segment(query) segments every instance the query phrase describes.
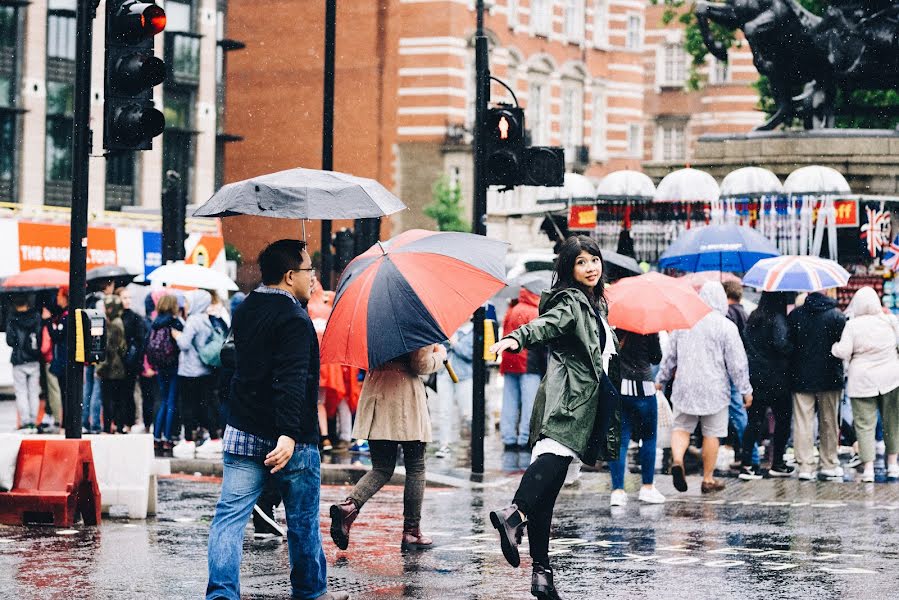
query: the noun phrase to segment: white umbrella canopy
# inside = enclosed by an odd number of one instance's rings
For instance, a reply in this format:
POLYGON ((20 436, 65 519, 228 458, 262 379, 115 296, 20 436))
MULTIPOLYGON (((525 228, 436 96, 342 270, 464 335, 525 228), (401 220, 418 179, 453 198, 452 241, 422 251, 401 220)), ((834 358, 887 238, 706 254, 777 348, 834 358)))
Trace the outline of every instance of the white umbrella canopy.
POLYGON ((691 168, 686 168, 671 172, 663 178, 656 189, 653 201, 660 202, 716 202, 720 195, 720 189, 715 179, 709 173, 691 168))
POLYGON ((586 177, 579 174, 566 172, 564 175, 564 185, 561 187, 539 187, 536 194, 536 200, 545 200, 589 199, 591 200, 595 199, 596 192, 593 183, 586 177))
POLYGON ((758 167, 744 167, 731 172, 721 181, 720 192, 722 197, 754 196, 780 194, 784 193, 784 187, 778 177, 772 171, 758 167))
POLYGON ((596 192, 598 199, 653 199, 656 189, 651 179, 644 173, 631 170, 619 170, 611 173, 603 178, 597 187, 596 192))
POLYGON ((237 291, 239 289, 235 282, 221 272, 194 264, 187 264, 182 261, 178 261, 158 267, 146 277, 152 284, 159 285, 174 286, 195 289, 237 291))
POLYGON ((798 168, 789 175, 784 183, 785 192, 791 194, 851 194, 851 188, 842 174, 832 168, 816 165, 798 168))

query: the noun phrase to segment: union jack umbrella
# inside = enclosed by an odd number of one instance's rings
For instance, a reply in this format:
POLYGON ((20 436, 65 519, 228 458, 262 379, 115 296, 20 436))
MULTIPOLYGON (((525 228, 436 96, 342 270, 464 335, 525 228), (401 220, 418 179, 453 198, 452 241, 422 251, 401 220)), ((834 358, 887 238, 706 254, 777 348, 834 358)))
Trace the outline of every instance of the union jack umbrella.
POLYGON ((886 249, 882 261, 884 266, 895 272, 899 272, 899 235, 897 235, 886 249))
POLYGON ((810 292, 845 286, 851 275, 835 261, 813 256, 794 256, 786 255, 758 261, 746 274, 742 280, 745 285, 764 291, 779 291, 810 292))
POLYGON ((891 212, 865 207, 868 221, 861 228, 861 237, 866 240, 867 248, 871 257, 876 257, 881 250, 889 246, 889 240, 891 221, 891 212))

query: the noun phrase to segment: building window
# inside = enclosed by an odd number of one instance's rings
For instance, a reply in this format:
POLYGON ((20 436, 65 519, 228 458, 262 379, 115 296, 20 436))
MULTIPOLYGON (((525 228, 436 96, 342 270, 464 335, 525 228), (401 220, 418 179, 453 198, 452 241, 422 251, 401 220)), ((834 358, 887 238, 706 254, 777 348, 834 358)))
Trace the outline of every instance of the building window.
POLYGON ((552 28, 552 0, 532 0, 531 5, 531 12, 530 17, 532 25, 532 32, 536 35, 541 35, 548 36, 552 28))
POLYGON ((507 5, 507 19, 508 25, 511 29, 515 27, 519 24, 519 0, 508 0, 507 5))
POLYGON ((15 201, 16 157, 17 140, 16 135, 18 116, 16 108, 17 101, 18 79, 16 65, 16 57, 20 56, 19 15, 17 8, 12 6, 0 6, 0 201, 15 201))
POLYGON ((577 147, 583 145, 583 84, 571 82, 564 84, 562 98, 561 123, 561 143, 565 152, 566 162, 574 162, 577 152, 577 147))
POLYGON ((656 146, 655 156, 659 160, 670 162, 683 162, 686 158, 686 142, 685 123, 681 122, 662 122, 657 125, 656 146))
POLYGON ((714 85, 730 83, 731 80, 729 66, 729 62, 720 60, 712 56, 709 72, 709 83, 714 85))
POLYGON ((640 124, 636 123, 632 123, 628 125, 627 134, 627 149, 628 155, 639 158, 642 158, 642 128, 640 124))
POLYGON ((564 19, 565 33, 568 41, 579 42, 583 40, 584 36, 585 15, 584 14, 584 0, 566 0, 564 15, 564 19))
POLYGON ((593 105, 591 129, 591 154, 594 159, 603 161, 606 157, 606 140, 607 123, 606 96, 605 89, 601 87, 594 88, 593 99, 593 105))
POLYGON ((165 7, 167 15, 165 61, 171 68, 171 77, 166 80, 163 91, 163 109, 166 125, 163 135, 163 167, 161 175, 165 187, 168 171, 176 171, 180 177, 182 191, 188 204, 192 203, 192 179, 195 162, 195 108, 197 88, 199 81, 199 46, 200 36, 195 33, 195 17, 194 2, 167 0, 165 7))
POLYGON ((608 45, 608 0, 596 0, 594 5, 593 22, 593 37, 594 45, 598 47, 608 45))
POLYGON ((119 151, 108 153, 106 163, 105 210, 119 210, 124 206, 133 206, 135 202, 136 159, 135 152, 125 151, 119 151))
POLYGON ((76 20, 75 15, 76 2, 72 0, 52 0, 48 3, 47 26, 45 168, 45 205, 69 206, 71 202, 71 184, 73 164, 72 150, 73 130, 75 49, 76 20))
POLYGON ((548 103, 547 93, 548 87, 543 81, 538 82, 531 82, 529 86, 526 110, 526 121, 530 124, 531 142, 534 145, 546 145, 549 141, 549 123, 545 109, 548 103))
POLYGON ((643 28, 643 20, 641 16, 636 14, 631 14, 627 16, 627 22, 625 46, 627 50, 639 50, 642 48, 643 28))
POLYGON ((194 116, 193 111, 195 91, 187 86, 171 86, 165 88, 164 103, 164 111, 166 123, 166 128, 163 137, 163 171, 162 175, 165 181, 166 173, 171 170, 176 172, 180 175, 182 188, 186 193, 190 204, 191 177, 193 172, 194 160, 195 133, 193 129, 194 116))
POLYGON ((662 55, 661 76, 658 83, 663 86, 683 87, 686 77, 686 54, 683 48, 680 44, 667 44, 662 47, 663 57, 662 55))
POLYGON ((166 15, 166 21, 165 32, 192 32, 194 29, 194 13, 192 3, 183 1, 173 0, 167 0, 164 4, 166 15))

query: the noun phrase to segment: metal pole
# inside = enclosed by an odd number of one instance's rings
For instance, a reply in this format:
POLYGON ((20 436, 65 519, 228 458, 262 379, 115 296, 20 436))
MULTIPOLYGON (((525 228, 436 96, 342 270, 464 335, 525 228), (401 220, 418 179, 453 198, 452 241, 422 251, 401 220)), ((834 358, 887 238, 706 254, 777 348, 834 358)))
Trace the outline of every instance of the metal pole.
MULTIPOLYGON (((485 119, 489 97, 489 71, 487 39, 483 31, 484 11, 484 0, 478 0, 476 8, 477 14, 476 47, 475 65, 476 71, 476 99, 474 133, 474 183, 472 233, 479 235, 486 235, 487 188, 484 175, 485 147, 481 138, 481 129, 485 119)), ((481 475, 484 471, 485 400, 486 366, 484 356, 484 333, 485 311, 482 306, 474 313, 473 358, 473 409, 471 443, 471 470, 473 475, 481 475)))
MULTIPOLYGON (((326 0, 323 99, 322 161, 322 170, 333 170, 334 106, 334 93, 336 38, 336 0, 326 0)), ((332 268, 331 237, 331 220, 321 220, 321 284, 325 290, 331 289, 332 268)))
POLYGON ((66 438, 78 440, 81 436, 83 389, 83 365, 75 362, 76 343, 75 310, 84 308, 86 291, 86 266, 88 203, 89 157, 91 150, 90 109, 92 41, 93 20, 97 14, 95 0, 78 0, 76 14, 76 52, 73 131, 73 168, 70 236, 69 311, 67 329, 66 404, 63 415, 66 438))

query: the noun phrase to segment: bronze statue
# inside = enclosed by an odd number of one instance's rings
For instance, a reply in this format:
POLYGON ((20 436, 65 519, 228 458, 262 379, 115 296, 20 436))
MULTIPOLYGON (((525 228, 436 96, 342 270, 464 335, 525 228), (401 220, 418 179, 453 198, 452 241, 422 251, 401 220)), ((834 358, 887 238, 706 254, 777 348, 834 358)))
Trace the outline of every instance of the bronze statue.
POLYGON ((899 0, 853 0, 833 2, 822 17, 803 8, 796 0, 728 0, 724 3, 699 0, 695 10, 699 29, 710 52, 720 60, 727 61, 727 48, 713 37, 708 21, 733 29, 741 29, 751 48, 756 69, 767 77, 776 106, 775 114, 756 130, 770 130, 801 116, 806 129, 830 128, 834 123, 834 106, 837 90, 899 88, 899 0))

